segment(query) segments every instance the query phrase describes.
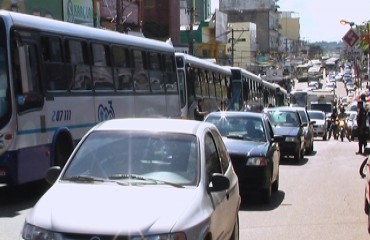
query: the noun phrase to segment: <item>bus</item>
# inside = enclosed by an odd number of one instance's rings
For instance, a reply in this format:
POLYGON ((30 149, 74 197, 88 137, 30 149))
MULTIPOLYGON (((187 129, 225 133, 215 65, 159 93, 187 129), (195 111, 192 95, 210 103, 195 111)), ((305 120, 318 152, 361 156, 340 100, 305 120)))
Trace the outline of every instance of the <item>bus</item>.
POLYGON ((197 104, 197 100, 203 98, 203 111, 208 112, 218 111, 223 102, 227 102, 230 97, 230 92, 229 87, 231 79, 231 73, 230 69, 219 65, 209 60, 203 59, 184 53, 175 52, 176 60, 176 64, 178 71, 178 76, 179 90, 181 102, 181 117, 185 119, 194 119, 194 110, 197 104))
POLYGON ((232 110, 237 111, 241 110, 245 101, 250 105, 255 105, 264 107, 273 106, 283 106, 287 105, 287 91, 276 83, 271 83, 252 73, 242 68, 238 67, 229 67, 232 73, 231 92, 231 101, 229 105, 228 104, 228 109, 232 110))
POLYGON ((308 99, 308 91, 304 90, 294 90, 290 92, 290 105, 296 107, 307 107, 308 99))
POLYGON ((178 86, 174 47, 168 43, 70 23, 40 17, 1 10, 0 15, 0 185, 16 185, 44 178, 47 169, 52 166, 59 166, 63 167, 75 145, 92 126, 107 119, 129 117, 157 117, 180 118, 180 97, 178 86))

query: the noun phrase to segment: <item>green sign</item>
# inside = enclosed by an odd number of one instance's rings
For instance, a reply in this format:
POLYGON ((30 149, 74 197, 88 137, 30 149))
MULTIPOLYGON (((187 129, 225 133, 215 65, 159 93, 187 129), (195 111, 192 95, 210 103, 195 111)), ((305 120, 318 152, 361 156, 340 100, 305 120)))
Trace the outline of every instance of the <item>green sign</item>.
POLYGON ((64 18, 63 20, 68 22, 85 25, 89 26, 94 27, 94 20, 93 1, 91 0, 63 0, 63 14, 64 18))

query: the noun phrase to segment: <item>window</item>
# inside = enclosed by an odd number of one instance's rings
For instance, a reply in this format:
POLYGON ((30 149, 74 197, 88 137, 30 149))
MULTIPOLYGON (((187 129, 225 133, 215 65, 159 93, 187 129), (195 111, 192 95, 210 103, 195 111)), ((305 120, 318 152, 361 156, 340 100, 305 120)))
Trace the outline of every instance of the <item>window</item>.
POLYGON ((206 160, 205 158, 208 176, 209 178, 215 173, 222 173, 221 166, 216 146, 212 136, 209 132, 205 137, 205 154, 206 160))
POLYGON ((129 51, 127 48, 120 46, 112 46, 113 63, 114 81, 116 86, 115 86, 118 91, 131 91, 133 90, 133 86, 132 75, 130 67, 130 58, 129 51))
POLYGON ((110 65, 109 60, 109 47, 101 44, 92 43, 92 49, 93 65, 92 70, 94 89, 99 91, 100 90, 114 90, 113 78, 112 74, 112 70, 109 65, 110 65))
POLYGON ((42 56, 44 64, 44 68, 48 71, 44 71, 45 75, 46 88, 48 92, 54 91, 52 92, 59 91, 64 91, 68 90, 68 80, 65 73, 65 65, 63 59, 63 53, 61 39, 56 36, 43 36, 41 38, 42 56))
POLYGON ((69 65, 68 72, 68 76, 71 76, 70 87, 71 91, 76 91, 91 90, 91 79, 90 66, 88 65, 87 48, 86 43, 81 41, 75 40, 69 40, 66 42, 67 50, 67 57, 69 65))

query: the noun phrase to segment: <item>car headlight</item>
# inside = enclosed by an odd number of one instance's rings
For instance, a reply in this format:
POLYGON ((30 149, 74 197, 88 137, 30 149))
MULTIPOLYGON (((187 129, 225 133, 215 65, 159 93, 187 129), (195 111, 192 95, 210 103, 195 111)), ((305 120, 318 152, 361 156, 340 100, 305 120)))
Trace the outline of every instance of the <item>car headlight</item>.
POLYGON ((298 138, 296 137, 286 137, 285 140, 287 142, 298 142, 298 138))
POLYGON ((267 164, 267 159, 264 157, 252 157, 248 158, 246 165, 249 166, 266 166, 267 164))
POLYGON ((62 240, 62 238, 61 234, 44 229, 26 223, 23 228, 22 233, 22 238, 25 240, 62 240))
POLYGON ((161 234, 156 235, 144 236, 131 237, 130 239, 133 240, 186 240, 186 236, 185 233, 181 232, 177 233, 161 234))

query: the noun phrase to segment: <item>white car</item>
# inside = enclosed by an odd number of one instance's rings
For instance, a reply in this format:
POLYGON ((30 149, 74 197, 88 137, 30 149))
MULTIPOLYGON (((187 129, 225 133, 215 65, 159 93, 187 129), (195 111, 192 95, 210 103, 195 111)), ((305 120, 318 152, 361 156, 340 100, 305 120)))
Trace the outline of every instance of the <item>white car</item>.
POLYGON ((167 119, 131 119, 107 120, 92 128, 83 138, 74 150, 62 171, 58 166, 50 168, 46 177, 53 185, 41 198, 27 216, 21 235, 21 239, 28 240, 65 239, 87 239, 91 240, 108 239, 128 239, 132 240, 151 239, 239 239, 239 230, 238 213, 241 199, 239 193, 238 179, 220 134, 216 127, 212 124, 200 121, 167 119))
POLYGON ((314 133, 315 137, 322 137, 323 141, 327 140, 327 131, 328 127, 327 126, 327 122, 325 114, 323 111, 313 110, 309 110, 307 111, 310 117, 311 121, 312 121, 316 122, 313 125, 314 129, 314 133))

